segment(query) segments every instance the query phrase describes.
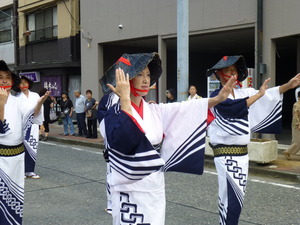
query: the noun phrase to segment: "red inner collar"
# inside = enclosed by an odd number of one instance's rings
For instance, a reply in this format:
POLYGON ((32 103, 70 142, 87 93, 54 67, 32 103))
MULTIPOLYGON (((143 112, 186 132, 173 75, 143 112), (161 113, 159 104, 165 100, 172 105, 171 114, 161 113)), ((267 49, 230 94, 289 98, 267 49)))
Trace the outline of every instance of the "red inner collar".
POLYGON ((135 109, 142 119, 143 119, 143 101, 142 99, 139 106, 136 105, 136 104, 132 102, 131 103, 131 104, 133 107, 135 109))

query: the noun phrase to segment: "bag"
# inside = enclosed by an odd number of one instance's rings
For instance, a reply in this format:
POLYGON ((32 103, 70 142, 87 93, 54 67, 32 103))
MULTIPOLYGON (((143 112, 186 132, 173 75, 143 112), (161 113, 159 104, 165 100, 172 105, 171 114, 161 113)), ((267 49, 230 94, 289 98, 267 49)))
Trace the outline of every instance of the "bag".
POLYGON ((60 113, 60 118, 63 119, 66 117, 66 114, 63 112, 60 113))
POLYGON ((88 118, 92 117, 92 110, 87 110, 86 113, 86 117, 88 118))
POLYGON ((50 115, 49 116, 51 121, 56 120, 58 118, 56 114, 55 110, 51 109, 50 111, 50 115))
POLYGON ((66 108, 63 113, 66 115, 69 115, 70 113, 70 109, 68 108, 66 108))

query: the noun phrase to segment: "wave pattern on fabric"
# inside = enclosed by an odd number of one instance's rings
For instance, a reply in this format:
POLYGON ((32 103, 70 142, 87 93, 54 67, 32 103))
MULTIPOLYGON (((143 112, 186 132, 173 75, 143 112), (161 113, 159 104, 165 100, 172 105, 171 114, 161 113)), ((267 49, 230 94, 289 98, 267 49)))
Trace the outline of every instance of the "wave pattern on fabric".
POLYGON ((24 189, 19 186, 9 178, 9 177, 1 168, 0 170, 0 224, 13 224, 18 225, 22 223, 23 212, 24 194, 24 189))
POLYGON ((180 146, 179 146, 179 147, 167 161, 164 167, 163 166, 163 171, 170 171, 185 172, 180 169, 181 168, 186 168, 187 170, 191 166, 195 166, 195 164, 189 160, 196 160, 198 163, 197 167, 199 168, 193 168, 193 173, 198 174, 202 174, 203 172, 204 149, 205 147, 206 125, 206 119, 180 146), (182 165, 184 164, 185 166, 182 165))
POLYGON ((216 116, 215 122, 218 126, 219 127, 229 134, 232 135, 247 135, 249 132, 249 124, 247 120, 241 119, 224 118, 218 111, 215 107, 214 109, 214 112, 216 116))

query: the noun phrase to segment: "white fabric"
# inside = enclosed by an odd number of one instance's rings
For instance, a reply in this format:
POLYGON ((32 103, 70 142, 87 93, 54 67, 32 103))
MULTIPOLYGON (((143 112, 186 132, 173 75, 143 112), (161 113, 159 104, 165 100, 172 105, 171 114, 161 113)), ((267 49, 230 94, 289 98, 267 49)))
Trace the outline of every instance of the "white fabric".
POLYGON ((202 97, 196 94, 192 97, 190 94, 189 97, 188 96, 187 101, 198 99, 201 99, 202 97))
MULTIPOLYGON (((3 134, 0 134, 0 140, 0 144, 11 146, 17 145, 21 143, 22 143, 23 139, 24 139, 23 132, 26 121, 23 121, 24 118, 28 118, 29 114, 33 114, 33 109, 27 102, 22 100, 22 99, 19 94, 19 96, 14 96, 10 94, 8 98, 7 102, 5 106, 5 110, 4 117, 8 126, 10 129, 9 131, 3 134), (3 137, 2 139, 1 137, 2 135, 3 137)), ((41 122, 43 118, 41 113, 39 113, 39 115, 33 119, 34 124, 35 123, 41 123, 41 122)))
MULTIPOLYGON (((161 157, 167 162, 181 144, 198 128, 201 123, 205 123, 207 116, 208 98, 195 101, 169 104, 148 104, 144 102, 143 113, 143 120, 133 107, 132 108, 134 117, 145 132, 148 139, 152 145, 159 144, 162 140, 164 134, 165 136, 161 152, 161 157)), ((108 176, 108 182, 111 188, 113 203, 113 225, 129 224, 122 221, 122 216, 120 201, 120 196, 124 191, 129 197, 129 202, 136 205, 138 214, 142 214, 144 223, 148 223, 152 225, 163 225, 165 217, 165 192, 164 173, 160 171, 155 172, 140 180, 133 183, 125 184, 118 184, 117 181, 120 174, 113 169, 108 176)), ((101 133, 104 138, 106 138, 104 122, 100 124, 101 133)), ((137 224, 143 222, 137 219, 130 224, 137 224)), ((184 150, 182 155, 177 161, 184 160, 184 150)), ((122 215, 128 217, 128 215, 122 215)), ((205 136, 205 131, 203 135, 205 136)))
POLYGON ((238 221, 240 213, 239 208, 241 211, 243 204, 246 187, 248 174, 248 154, 243 156, 227 156, 215 157, 214 160, 218 175, 218 183, 219 187, 218 191, 219 199, 219 207, 220 225, 233 225, 238 223, 232 223, 232 220, 238 221), (234 191, 232 194, 236 195, 236 199, 239 201, 232 201, 232 196, 229 200, 228 192, 229 184, 234 191), (239 202, 238 205, 236 205, 236 202, 239 202), (232 212, 237 213, 232 215, 232 212), (225 221, 229 219, 230 221, 225 221))
MULTIPOLYGON (((267 90, 264 96, 260 98, 260 99, 250 106, 249 111, 248 119, 249 127, 244 127, 245 130, 248 130, 248 134, 238 135, 238 139, 236 135, 228 135, 228 133, 219 127, 216 119, 211 123, 208 130, 208 135, 210 136, 210 140, 211 144, 216 145, 220 144, 233 145, 247 145, 250 141, 250 129, 251 129, 258 124, 265 118, 270 114, 270 110, 279 102, 277 101, 282 99, 282 94, 279 93, 279 87, 275 87, 267 90)), ((252 88, 247 88, 245 89, 234 89, 235 98, 230 94, 228 98, 233 99, 240 99, 248 97, 255 95, 258 91, 252 88)))

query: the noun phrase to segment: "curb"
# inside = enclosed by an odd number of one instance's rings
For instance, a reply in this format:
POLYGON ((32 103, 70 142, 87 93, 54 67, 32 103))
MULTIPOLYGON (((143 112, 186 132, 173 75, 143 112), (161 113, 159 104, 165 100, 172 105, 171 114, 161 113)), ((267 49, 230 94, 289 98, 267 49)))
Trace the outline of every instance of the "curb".
POLYGON ((64 143, 66 144, 77 145, 89 147, 95 148, 99 148, 104 149, 104 144, 99 141, 99 143, 97 143, 86 141, 70 139, 66 139, 54 137, 49 136, 51 137, 48 137, 48 140, 56 142, 64 143))
MULTIPOLYGON (((274 170, 272 169, 264 168, 258 164, 250 161, 249 164, 249 174, 254 175, 258 175, 266 177, 274 178, 278 178, 291 181, 300 182, 300 174, 291 172, 274 170)), ((215 168, 213 157, 207 156, 205 156, 204 164, 206 166, 204 167, 215 168)))

